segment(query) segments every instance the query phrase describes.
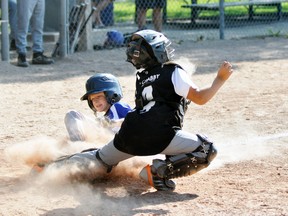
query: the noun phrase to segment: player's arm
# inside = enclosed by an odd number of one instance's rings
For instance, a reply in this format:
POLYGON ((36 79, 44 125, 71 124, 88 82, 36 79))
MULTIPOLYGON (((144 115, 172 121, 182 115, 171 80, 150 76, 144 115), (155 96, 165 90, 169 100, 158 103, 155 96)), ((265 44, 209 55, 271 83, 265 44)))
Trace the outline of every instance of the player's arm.
POLYGON ((201 89, 193 88, 192 86, 190 87, 187 95, 187 99, 188 99, 195 103, 199 105, 202 105, 208 102, 218 91, 228 78, 229 78, 233 71, 232 66, 229 62, 225 61, 224 61, 220 67, 218 71, 217 75, 213 82, 211 86, 206 88, 201 89))

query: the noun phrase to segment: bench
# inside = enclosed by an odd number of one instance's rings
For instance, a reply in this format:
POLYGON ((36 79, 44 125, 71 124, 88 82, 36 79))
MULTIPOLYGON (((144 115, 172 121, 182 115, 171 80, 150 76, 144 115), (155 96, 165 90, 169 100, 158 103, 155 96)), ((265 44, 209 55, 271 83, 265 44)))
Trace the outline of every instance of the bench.
POLYGON ((196 18, 198 17, 199 12, 212 10, 217 11, 219 10, 221 13, 221 9, 222 9, 224 13, 224 8, 228 7, 241 6, 248 6, 248 18, 249 20, 253 20, 254 12, 253 6, 273 6, 277 7, 277 19, 280 20, 282 16, 282 3, 284 2, 288 2, 288 0, 249 0, 234 2, 223 2, 215 3, 197 4, 197 0, 191 0, 191 4, 187 4, 180 6, 183 8, 187 8, 191 9, 191 22, 194 23, 196 18), (223 8, 221 8, 222 6, 223 4, 223 8))

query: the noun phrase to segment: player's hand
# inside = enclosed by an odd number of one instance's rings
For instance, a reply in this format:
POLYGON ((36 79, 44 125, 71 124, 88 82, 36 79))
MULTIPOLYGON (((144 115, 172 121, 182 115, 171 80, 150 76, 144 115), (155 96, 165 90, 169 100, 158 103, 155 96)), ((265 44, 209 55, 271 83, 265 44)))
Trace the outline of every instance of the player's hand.
POLYGON ((224 81, 228 79, 233 72, 232 66, 231 63, 227 62, 229 61, 224 61, 220 67, 218 71, 217 77, 219 78, 217 79, 220 79, 224 81))

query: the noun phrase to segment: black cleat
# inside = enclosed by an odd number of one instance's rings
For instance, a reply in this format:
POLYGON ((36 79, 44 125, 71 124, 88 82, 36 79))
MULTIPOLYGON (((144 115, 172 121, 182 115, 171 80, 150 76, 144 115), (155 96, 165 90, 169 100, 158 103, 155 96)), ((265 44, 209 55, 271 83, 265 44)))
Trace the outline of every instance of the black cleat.
POLYGON ((174 191, 176 187, 176 185, 174 181, 170 179, 164 178, 162 178, 153 173, 150 165, 146 165, 141 171, 139 175, 141 178, 151 186, 153 187, 159 191, 174 191))
POLYGON ((53 64, 54 62, 54 60, 44 55, 43 56, 43 52, 38 52, 40 53, 33 53, 32 65, 33 64, 53 64))
POLYGON ((22 67, 28 67, 29 65, 29 64, 26 59, 26 55, 21 53, 19 53, 18 58, 17 66, 22 67))

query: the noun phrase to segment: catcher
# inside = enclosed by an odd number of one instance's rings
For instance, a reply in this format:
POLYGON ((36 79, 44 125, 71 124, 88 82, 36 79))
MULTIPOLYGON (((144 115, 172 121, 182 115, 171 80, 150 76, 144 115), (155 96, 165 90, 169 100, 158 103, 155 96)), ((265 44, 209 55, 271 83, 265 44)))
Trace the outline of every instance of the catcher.
POLYGON ((91 170, 96 170, 103 173, 109 173, 120 162, 136 156, 144 156, 162 154, 166 155, 166 160, 154 159, 151 165, 145 166, 140 173, 140 177, 157 190, 167 191, 173 191, 176 185, 172 179, 187 176, 195 173, 208 166, 212 160, 216 157, 217 152, 215 146, 206 136, 199 134, 192 134, 182 130, 182 124, 187 105, 191 101, 200 105, 204 104, 212 98, 233 72, 232 65, 228 62, 224 61, 220 67, 216 76, 211 86, 204 89, 200 89, 193 83, 188 75, 181 67, 171 61, 174 50, 170 48, 171 41, 161 33, 151 30, 142 30, 133 34, 126 51, 127 61, 133 64, 138 70, 136 77, 135 109, 129 112, 123 122, 120 129, 115 135, 114 139, 99 149, 89 150, 66 157, 54 163, 60 165, 78 164, 80 166, 91 170))
POLYGON ((100 73, 90 77, 86 82, 86 92, 81 98, 81 100, 87 100, 89 106, 95 114, 96 119, 87 116, 75 110, 70 110, 65 116, 64 122, 69 135, 70 141, 86 141, 87 137, 89 136, 88 131, 92 131, 94 127, 97 132, 97 127, 99 127, 99 124, 114 133, 118 131, 122 122, 127 114, 131 109, 129 105, 125 103, 120 101, 123 96, 121 87, 119 82, 116 77, 111 74, 105 73, 100 73), (99 112, 105 114, 102 116, 98 116, 99 112))

